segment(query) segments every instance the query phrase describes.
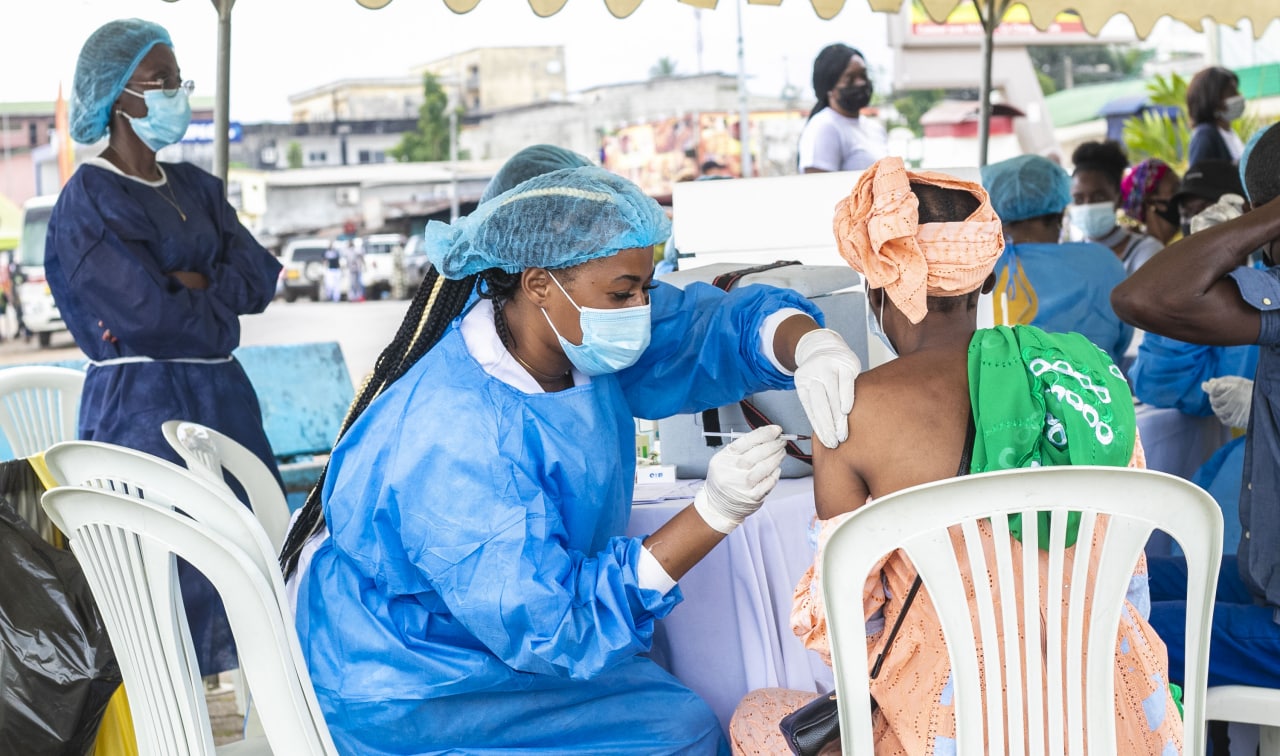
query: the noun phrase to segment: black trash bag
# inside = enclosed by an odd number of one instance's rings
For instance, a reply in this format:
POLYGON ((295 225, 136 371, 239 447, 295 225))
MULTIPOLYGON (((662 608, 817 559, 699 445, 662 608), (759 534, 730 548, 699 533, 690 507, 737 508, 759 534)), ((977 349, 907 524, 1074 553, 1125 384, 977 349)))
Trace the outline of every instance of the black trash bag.
POLYGON ((82 755, 92 750, 106 705, 123 680, 110 642, 82 570, 72 553, 51 546, 18 514, 5 496, 0 498, 0 754, 82 755))

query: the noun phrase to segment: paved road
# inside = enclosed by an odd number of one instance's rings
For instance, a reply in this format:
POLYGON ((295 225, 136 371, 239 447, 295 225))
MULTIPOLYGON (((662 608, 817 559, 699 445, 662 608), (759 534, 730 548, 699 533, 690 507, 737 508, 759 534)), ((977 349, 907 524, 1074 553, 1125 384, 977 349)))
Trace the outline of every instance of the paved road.
MULTIPOLYGON (((261 314, 242 317, 242 345, 261 345, 324 341, 339 341, 355 387, 371 371, 378 355, 394 335, 408 305, 407 301, 383 301, 354 303, 300 302, 288 303, 278 298, 261 314)), ((62 332, 53 336, 50 348, 40 349, 34 339, 29 343, 7 339, 0 343, 0 365, 6 365, 74 359, 83 356, 68 333, 62 332)), ((6 336, 12 333, 12 326, 0 326, 6 336)))

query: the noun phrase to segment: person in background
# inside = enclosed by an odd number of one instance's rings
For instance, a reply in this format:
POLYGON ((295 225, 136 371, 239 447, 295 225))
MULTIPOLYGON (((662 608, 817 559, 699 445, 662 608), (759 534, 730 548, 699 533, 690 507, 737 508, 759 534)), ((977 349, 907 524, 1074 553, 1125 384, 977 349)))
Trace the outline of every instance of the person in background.
POLYGON ((1233 162, 1222 160, 1207 160, 1192 164, 1173 195, 1173 201, 1178 209, 1181 229, 1184 236, 1190 234, 1191 220, 1208 207, 1218 202, 1224 194, 1235 194, 1243 200, 1245 193, 1239 168, 1233 162))
MULTIPOLYGON (((1113 291, 1113 303, 1122 318, 1150 331, 1191 343, 1227 346, 1257 344, 1259 349, 1256 377, 1246 404, 1247 423, 1239 513, 1241 532, 1236 559, 1224 558, 1214 608, 1209 661, 1209 685, 1236 684, 1280 688, 1280 394, 1280 269, 1274 265, 1280 250, 1280 126, 1271 126, 1257 142, 1247 162, 1245 184, 1253 209, 1234 219, 1194 233, 1169 248, 1113 291), (1265 269, 1248 266, 1248 259, 1261 248, 1265 269)), ((1185 563, 1177 559, 1151 560, 1152 622, 1168 645, 1171 670, 1180 671, 1184 655, 1185 563)))
POLYGON ((1187 87, 1186 102, 1187 112, 1193 128, 1188 153, 1188 164, 1193 165, 1208 160, 1220 160, 1235 163, 1242 157, 1243 149, 1242 141, 1230 124, 1244 115, 1246 101, 1239 91, 1239 78, 1231 70, 1216 66, 1203 69, 1193 76, 1187 87))
POLYGON ((341 300, 341 284, 343 276, 343 264, 342 253, 339 249, 336 242, 331 242, 323 256, 325 267, 323 280, 326 300, 337 302, 341 300))
MULTIPOLYGON (((1079 334, 1049 334, 1028 325, 976 330, 979 292, 992 290, 992 267, 1001 256, 1002 228, 981 187, 943 174, 905 171, 899 157, 874 164, 836 208, 834 226, 839 253, 865 278, 872 327, 898 357, 858 376, 850 441, 834 449, 814 447, 814 496, 822 527, 814 563, 795 589, 792 625, 807 647, 829 660, 830 648, 822 582, 838 580, 864 605, 869 663, 881 666, 869 689, 878 706, 872 714, 876 755, 955 753, 955 712, 950 688, 951 660, 928 588, 912 589, 918 573, 900 550, 887 555, 870 575, 821 575, 822 551, 833 528, 866 503, 907 488, 955 476, 1035 466, 1070 465, 1142 466, 1142 455, 1129 388, 1110 360, 1079 334), (1029 366, 1046 359, 1070 366, 1043 378, 1029 366), (1105 440, 1084 419, 1088 412, 1107 419, 1111 432, 1105 440), (889 648, 890 626, 901 630, 889 648)), ((1146 586, 1140 563, 1124 601, 1114 665, 1116 754, 1181 753, 1182 723, 1170 692, 1163 645, 1143 616, 1146 586)), ((782 716, 815 698, 812 692, 766 689, 750 693, 739 706, 730 727, 735 754, 786 754, 777 725, 782 716)), ((1028 545, 1013 538, 1007 544, 1018 580, 1028 545)), ((986 522, 979 525, 984 551, 991 555, 995 536, 986 522)), ((1088 570, 1097 574, 1099 529, 1088 570)), ((1039 551, 1040 575, 1047 574, 1048 551, 1039 551)), ((961 575, 970 596, 974 593, 972 572, 961 575)), ((961 553, 966 546, 957 534, 951 543, 961 553)), ((1041 600, 1049 595, 1042 576, 1041 600)))
POLYGON ((869 105, 873 92, 873 85, 869 77, 865 57, 857 50, 844 44, 832 44, 823 49, 815 59, 812 76, 812 82, 817 100, 801 133, 799 141, 799 170, 804 173, 861 170, 887 154, 887 135, 883 127, 873 119, 861 117, 860 112, 869 105))
POLYGON ((1134 330, 1116 316, 1110 304, 1111 290, 1126 277, 1122 263, 1105 247, 1091 242, 1060 242, 1064 209, 1070 204, 1070 179, 1061 167, 1038 155, 1023 155, 983 167, 981 177, 995 212, 1003 224, 1004 250, 995 267, 996 283, 993 295, 995 323, 1032 325, 1049 332, 1080 332, 1119 364, 1132 338, 1134 330))
POLYGON ((1068 210, 1068 219, 1080 238, 1110 248, 1123 264, 1126 273, 1131 274, 1164 247, 1163 243, 1152 236, 1125 228, 1118 223, 1117 212, 1122 196, 1122 184, 1129 162, 1119 142, 1109 140, 1102 142, 1086 142, 1078 146, 1072 154, 1073 169, 1071 188, 1072 203, 1068 210))
POLYGON ((721 728, 707 705, 641 653, 650 648, 656 622, 682 600, 677 581, 760 505, 777 480, 784 447, 776 425, 757 429, 716 454, 694 503, 649 537, 624 537, 634 485, 634 417, 663 417, 723 405, 759 389, 796 387, 820 438, 835 444, 846 436, 858 360, 835 333, 818 327, 816 307, 794 292, 757 285, 726 293, 702 283, 680 290, 653 279, 653 245, 671 233, 662 207, 629 182, 564 151, 544 151, 504 173, 509 177, 570 163, 500 191, 456 224, 431 223, 423 237, 432 268, 343 428, 326 471, 290 531, 281 559, 297 591, 297 628, 319 699, 336 742, 347 753, 518 753, 715 754, 725 750, 721 728))
POLYGON ((1167 244, 1178 235, 1181 224, 1178 207, 1172 199, 1179 186, 1179 177, 1168 165, 1159 159, 1149 158, 1133 166, 1125 175, 1121 184, 1121 209, 1125 216, 1142 231, 1158 240, 1163 244, 1167 244))
MULTIPOLYGON (((109 138, 103 153, 81 164, 61 192, 50 218, 44 272, 68 329, 89 360, 80 407, 79 438, 129 447, 182 464, 162 434, 162 423, 175 419, 197 422, 225 434, 252 451, 279 480, 276 461, 263 428, 260 407, 252 384, 233 354, 240 341, 240 315, 262 312, 272 299, 281 265, 240 223, 220 180, 191 164, 158 162, 155 153, 181 139, 189 123, 191 82, 183 81, 169 33, 158 24, 138 19, 110 21, 92 33, 81 49, 75 70, 70 107, 70 134, 81 145, 109 138)), ((179 561, 178 572, 198 666, 206 677, 236 667, 235 649, 220 598, 203 576, 179 561)))
POLYGON ((363 282, 363 274, 365 263, 362 247, 357 247, 352 239, 348 238, 344 243, 342 251, 343 264, 347 272, 349 282, 348 301, 357 302, 364 301, 365 293, 363 282))

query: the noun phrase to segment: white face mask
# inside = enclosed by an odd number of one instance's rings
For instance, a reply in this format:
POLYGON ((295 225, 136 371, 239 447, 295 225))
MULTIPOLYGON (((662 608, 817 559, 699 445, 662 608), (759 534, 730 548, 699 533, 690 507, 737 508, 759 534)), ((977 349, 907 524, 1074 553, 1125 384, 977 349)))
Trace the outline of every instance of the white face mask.
POLYGON ((1237 95, 1226 98, 1222 111, 1218 112, 1219 117, 1228 122, 1234 121, 1242 117, 1245 111, 1246 99, 1241 95, 1237 95))
POLYGON ((884 308, 884 300, 888 296, 882 293, 879 317, 870 316, 869 329, 871 334, 876 336, 884 345, 892 358, 898 358, 898 352, 883 329, 882 324, 884 308))
POLYGON ((1112 231, 1117 225, 1116 209, 1114 203, 1108 202, 1101 202, 1082 205, 1070 205, 1067 210, 1070 223, 1088 238, 1095 239, 1103 237, 1112 231))

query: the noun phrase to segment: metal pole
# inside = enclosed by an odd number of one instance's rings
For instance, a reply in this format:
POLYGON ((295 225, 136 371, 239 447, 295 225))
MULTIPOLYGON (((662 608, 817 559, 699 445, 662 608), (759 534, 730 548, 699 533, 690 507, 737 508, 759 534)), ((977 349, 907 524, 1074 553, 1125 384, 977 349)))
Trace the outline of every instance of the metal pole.
POLYGON ((213 174, 222 180, 225 193, 228 171, 229 108, 230 53, 231 41, 231 13, 235 0, 212 0, 218 15, 217 75, 214 114, 214 145, 213 174))
POLYGON ((984 31, 981 49, 982 59, 982 76, 980 86, 980 99, 979 130, 978 137, 979 143, 978 166, 985 167, 988 161, 988 148, 991 112, 991 93, 993 73, 993 38, 995 29, 1003 13, 997 13, 997 0, 986 0, 986 14, 982 19, 984 31))
POLYGON ((741 160, 741 176, 745 178, 753 175, 753 168, 750 147, 750 129, 745 67, 744 42, 742 26, 742 0, 737 0, 737 52, 738 72, 737 77, 739 108, 739 129, 741 160))

